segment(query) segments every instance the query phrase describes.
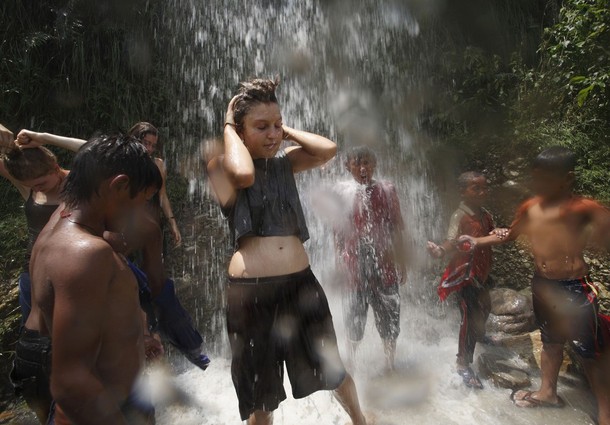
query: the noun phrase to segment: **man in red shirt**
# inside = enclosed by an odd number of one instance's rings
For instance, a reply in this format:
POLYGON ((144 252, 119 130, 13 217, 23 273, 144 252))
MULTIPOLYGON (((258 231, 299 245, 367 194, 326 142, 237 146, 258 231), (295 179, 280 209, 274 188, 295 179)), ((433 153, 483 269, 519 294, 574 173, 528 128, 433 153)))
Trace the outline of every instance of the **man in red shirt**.
POLYGON ((350 341, 350 353, 353 361, 358 343, 362 340, 366 323, 369 304, 373 311, 377 329, 384 343, 384 350, 388 369, 393 369, 397 338, 400 331, 400 302, 399 287, 405 276, 405 260, 403 238, 404 226, 400 210, 400 205, 395 188, 390 182, 372 179, 376 166, 376 156, 369 148, 359 147, 349 151, 346 163, 346 167, 358 185, 354 198, 352 211, 348 221, 348 225, 335 232, 335 242, 340 261, 347 271, 348 281, 344 298, 344 313, 348 337, 350 341))
POLYGON ((490 247, 477 247, 471 252, 463 252, 455 242, 460 235, 487 236, 495 228, 491 214, 482 207, 487 195, 487 184, 485 176, 476 172, 465 172, 459 176, 458 183, 461 193, 462 201, 456 211, 452 215, 446 240, 440 246, 428 241, 428 251, 434 258, 440 258, 450 253, 451 258, 442 277, 438 290, 439 297, 443 302, 451 292, 457 292, 462 319, 459 334, 459 345, 457 357, 457 369, 467 387, 482 389, 482 384, 471 368, 476 343, 485 337, 485 325, 491 309, 489 290, 487 282, 492 263, 492 252, 490 247))

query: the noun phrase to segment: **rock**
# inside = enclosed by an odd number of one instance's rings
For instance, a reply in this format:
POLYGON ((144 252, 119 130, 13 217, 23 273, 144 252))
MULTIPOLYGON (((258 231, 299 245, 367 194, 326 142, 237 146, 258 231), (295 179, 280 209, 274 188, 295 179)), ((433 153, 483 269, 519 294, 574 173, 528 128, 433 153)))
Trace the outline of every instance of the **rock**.
POLYGON ((528 373, 512 364, 510 360, 503 357, 497 354, 487 353, 481 353, 477 360, 478 369, 480 376, 491 381, 498 387, 514 389, 518 389, 527 387, 531 385, 531 381, 528 373))
POLYGON ((512 289, 506 288, 497 288, 490 291, 490 295, 492 306, 491 312, 496 315, 512 315, 521 314, 532 310, 532 304, 531 299, 512 289))
MULTIPOLYGON (((513 352, 520 358, 534 368, 540 369, 540 358, 542 350, 542 344, 539 330, 518 335, 496 335, 493 339, 496 345, 510 349, 513 352)), ((570 373, 576 369, 568 350, 564 350, 564 359, 560 369, 561 373, 570 373)))
POLYGON ((535 329, 535 321, 532 304, 531 297, 509 288, 498 288, 490 291, 491 305, 491 313, 486 326, 488 332, 497 333, 512 334, 511 335, 530 332, 535 329))

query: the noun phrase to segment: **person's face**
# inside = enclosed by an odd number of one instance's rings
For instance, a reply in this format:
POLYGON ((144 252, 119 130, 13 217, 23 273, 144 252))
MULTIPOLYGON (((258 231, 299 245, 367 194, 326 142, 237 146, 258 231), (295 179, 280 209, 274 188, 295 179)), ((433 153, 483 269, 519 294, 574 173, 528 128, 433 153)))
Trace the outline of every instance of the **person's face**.
POLYGON ((357 158, 351 158, 347 164, 348 170, 356 181, 360 184, 369 184, 372 180, 376 167, 376 162, 371 158, 366 156, 359 159, 357 158))
POLYGON ((240 135, 253 159, 266 158, 273 158, 279 150, 283 138, 282 117, 278 103, 259 103, 251 108, 244 118, 243 126, 240 135))
POLYGON ((146 134, 141 141, 141 142, 144 146, 149 154, 149 155, 153 155, 157 148, 158 138, 158 136, 153 134, 146 134))
POLYGON ((471 180, 470 181, 467 186, 462 193, 462 199, 469 205, 477 207, 481 207, 484 203, 487 197, 488 191, 487 181, 485 177, 481 176, 482 177, 477 177, 471 180))
POLYGON ((32 192, 37 192, 48 193, 52 191, 57 189, 61 183, 62 179, 58 169, 56 169, 45 175, 34 179, 27 180, 21 181, 25 186, 31 188, 32 192))
POLYGON ((532 178, 531 183, 532 189, 535 194, 546 199, 553 199, 561 196, 570 190, 573 184, 574 174, 570 172, 562 174, 562 173, 550 171, 538 168, 534 168, 531 173, 532 178))

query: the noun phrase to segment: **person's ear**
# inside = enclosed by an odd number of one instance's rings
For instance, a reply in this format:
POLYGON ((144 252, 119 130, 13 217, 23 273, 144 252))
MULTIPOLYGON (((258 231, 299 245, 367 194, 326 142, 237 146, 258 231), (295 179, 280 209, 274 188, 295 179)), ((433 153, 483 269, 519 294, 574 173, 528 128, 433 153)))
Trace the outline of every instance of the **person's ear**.
POLYGON ((110 184, 109 182, 109 187, 111 190, 122 191, 130 191, 130 184, 129 186, 130 181, 128 176, 124 174, 120 174, 111 179, 110 184))

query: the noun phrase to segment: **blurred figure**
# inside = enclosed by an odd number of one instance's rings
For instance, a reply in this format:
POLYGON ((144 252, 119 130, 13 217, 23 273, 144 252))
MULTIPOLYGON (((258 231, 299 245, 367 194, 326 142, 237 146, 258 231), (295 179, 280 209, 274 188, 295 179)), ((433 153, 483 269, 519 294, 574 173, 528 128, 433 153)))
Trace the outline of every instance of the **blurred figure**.
POLYGON ((532 184, 536 196, 523 203, 519 208, 510 229, 504 239, 494 235, 478 238, 465 236, 460 239, 469 243, 476 249, 514 240, 521 235, 527 237, 533 254, 535 267, 532 288, 534 311, 540 329, 543 348, 541 359, 541 385, 538 391, 516 391, 510 397, 518 407, 562 407, 565 403, 557 393, 557 380, 563 357, 563 347, 567 340, 580 357, 598 404, 600 425, 610 425, 610 364, 608 355, 610 341, 604 341, 604 330, 608 336, 610 324, 607 317, 600 316, 597 296, 599 288, 592 282, 583 254, 584 249, 590 244, 607 249, 610 243, 610 210, 597 202, 574 194, 576 155, 564 147, 555 146, 542 151, 534 161, 532 169, 532 184))
POLYGON ((461 317, 461 321, 458 342, 457 371, 466 386, 471 388, 482 389, 483 385, 471 367, 477 342, 483 341, 485 334, 485 325, 491 310, 488 279, 492 264, 492 252, 490 247, 480 247, 468 253, 458 248, 457 240, 460 235, 469 235, 476 237, 489 235, 495 228, 491 214, 483 208, 488 193, 486 177, 479 173, 470 171, 459 175, 458 184, 462 200, 458 208, 451 217, 446 241, 439 245, 428 241, 428 252, 435 258, 442 258, 449 254, 450 258, 437 291, 442 302, 453 292, 457 293, 461 317))
POLYGON ((286 397, 283 384, 284 364, 287 369, 294 397, 303 398, 319 390, 332 390, 355 425, 365 425, 366 421, 361 411, 354 382, 345 370, 338 351, 332 319, 325 293, 311 270, 303 244, 309 237, 293 173, 318 167, 333 157, 336 151, 335 143, 322 136, 284 126, 276 95, 277 81, 255 79, 241 84, 238 93, 229 103, 224 126, 224 154, 213 159, 208 165, 210 181, 223 212, 227 216, 235 245, 235 251, 228 267, 229 283, 227 291, 227 327, 232 353, 232 376, 238 399, 241 419, 252 425, 264 425, 273 423, 273 412, 286 397), (280 152, 282 140, 293 141, 297 145, 280 152))
POLYGON ((347 222, 342 226, 335 226, 335 247, 339 262, 347 275, 347 283, 344 288, 343 299, 344 315, 350 347, 349 351, 352 363, 355 359, 357 348, 364 335, 367 319, 369 304, 373 311, 377 330, 383 341, 387 369, 394 370, 396 343, 400 330, 400 301, 399 286, 404 283, 406 275, 406 254, 404 250, 404 226, 398 197, 394 187, 389 181, 380 181, 373 178, 376 169, 377 159, 373 151, 365 147, 358 147, 350 150, 347 154, 345 165, 357 186, 352 205, 343 205, 342 208, 348 208, 347 222))

